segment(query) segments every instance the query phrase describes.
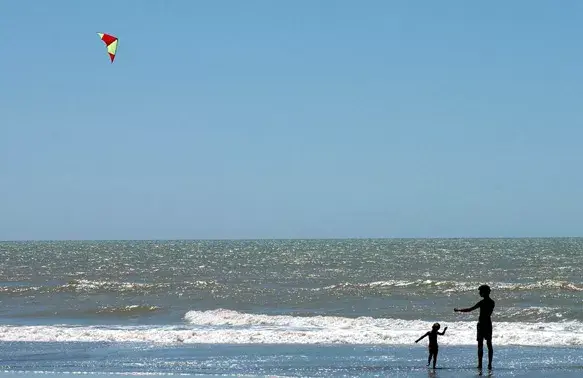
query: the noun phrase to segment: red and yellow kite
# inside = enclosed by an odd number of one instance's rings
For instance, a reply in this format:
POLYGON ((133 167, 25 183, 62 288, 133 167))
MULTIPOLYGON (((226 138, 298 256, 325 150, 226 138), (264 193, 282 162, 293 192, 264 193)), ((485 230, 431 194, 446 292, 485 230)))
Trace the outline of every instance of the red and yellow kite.
POLYGON ((106 45, 107 49, 111 62, 112 64, 114 60, 118 44, 118 38, 112 35, 107 34, 103 33, 98 33, 101 39, 106 45))

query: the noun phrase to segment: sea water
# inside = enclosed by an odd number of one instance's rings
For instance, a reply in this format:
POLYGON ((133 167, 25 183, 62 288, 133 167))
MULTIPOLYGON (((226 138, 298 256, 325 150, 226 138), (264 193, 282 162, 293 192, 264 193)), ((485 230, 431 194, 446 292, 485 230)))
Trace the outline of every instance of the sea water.
POLYGON ((480 284, 490 284, 496 305, 493 316, 494 375, 582 376, 583 372, 583 238, 554 239, 255 240, 241 241, 146 241, 0 242, 0 369, 10 376, 38 371, 46 374, 81 373, 231 374, 236 375, 332 376, 453 376, 477 374, 475 338, 477 313, 453 313, 453 307, 469 307, 480 300, 477 289, 480 284), (427 353, 426 339, 415 345, 414 341, 430 329, 434 321, 449 329, 439 338, 440 348, 437 371, 426 370, 427 353))

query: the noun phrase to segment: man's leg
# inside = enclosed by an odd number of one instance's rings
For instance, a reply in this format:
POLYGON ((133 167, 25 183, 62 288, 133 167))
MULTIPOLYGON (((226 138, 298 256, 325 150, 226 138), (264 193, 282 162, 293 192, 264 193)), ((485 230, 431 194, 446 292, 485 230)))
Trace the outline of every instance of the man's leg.
POLYGON ((483 339, 478 339, 478 369, 481 369, 482 367, 483 349, 483 339))
POLYGON ((489 339, 488 341, 487 339, 488 357, 488 369, 492 369, 493 350, 491 339, 489 339))

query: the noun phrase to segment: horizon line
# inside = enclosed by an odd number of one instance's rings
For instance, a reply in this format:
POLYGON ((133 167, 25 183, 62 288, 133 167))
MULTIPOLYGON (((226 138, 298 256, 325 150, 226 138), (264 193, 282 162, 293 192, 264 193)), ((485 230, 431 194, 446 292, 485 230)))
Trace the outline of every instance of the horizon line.
POLYGON ((458 240, 463 239, 470 240, 487 239, 492 240, 515 239, 576 239, 583 238, 583 236, 456 236, 442 237, 437 236, 433 237, 299 237, 293 238, 289 237, 273 238, 164 238, 142 239, 135 239, 131 238, 125 239, 12 239, 0 240, 0 243, 33 242, 110 242, 147 241, 151 242, 160 241, 254 241, 305 241, 328 240, 332 241, 337 240, 458 240))

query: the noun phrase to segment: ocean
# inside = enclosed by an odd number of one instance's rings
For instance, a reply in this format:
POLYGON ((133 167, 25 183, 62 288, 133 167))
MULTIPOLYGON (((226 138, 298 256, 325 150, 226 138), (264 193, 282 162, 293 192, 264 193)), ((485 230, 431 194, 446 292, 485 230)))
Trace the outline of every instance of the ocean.
POLYGON ((0 375, 19 376, 33 373, 60 376, 74 373, 100 375, 139 374, 170 375, 175 374, 253 376, 372 376, 434 377, 477 376, 475 330, 478 313, 453 313, 453 307, 469 307, 480 300, 477 289, 480 284, 490 284, 496 305, 493 316, 494 370, 482 374, 493 376, 583 376, 583 238, 544 238, 540 239, 394 239, 185 241, 80 241, 0 242, 0 375), (430 329, 434 321, 449 329, 439 340, 438 370, 427 369, 427 338, 415 345, 414 341, 430 329))

